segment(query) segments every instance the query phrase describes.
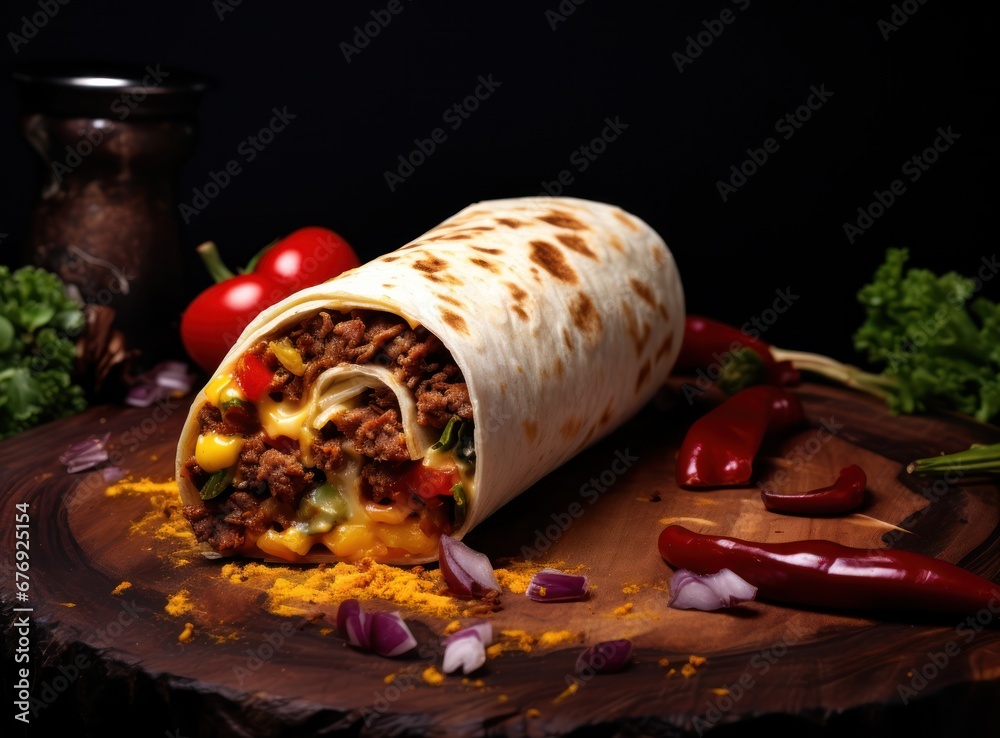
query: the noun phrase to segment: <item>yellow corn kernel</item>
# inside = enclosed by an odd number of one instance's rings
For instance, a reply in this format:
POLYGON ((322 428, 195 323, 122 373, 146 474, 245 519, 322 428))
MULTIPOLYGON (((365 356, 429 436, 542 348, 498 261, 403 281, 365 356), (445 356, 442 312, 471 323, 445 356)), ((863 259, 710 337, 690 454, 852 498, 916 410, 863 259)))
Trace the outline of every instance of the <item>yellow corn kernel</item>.
POLYGON ((290 340, 287 336, 278 341, 269 342, 269 347, 283 367, 296 376, 302 376, 305 372, 305 366, 301 354, 292 345, 290 340))
POLYGON ((393 525, 379 523, 374 526, 375 536, 389 547, 401 549, 409 553, 416 554, 429 553, 437 549, 437 540, 429 537, 421 530, 418 519, 414 518, 399 524, 393 525))
POLYGON ((198 464, 204 471, 212 473, 229 467, 236 463, 245 440, 243 436, 236 435, 231 436, 210 432, 199 435, 196 442, 195 457, 198 464))
POLYGON ((321 542, 332 552, 338 556, 347 557, 369 548, 377 542, 369 526, 364 524, 341 524, 321 537, 321 542))

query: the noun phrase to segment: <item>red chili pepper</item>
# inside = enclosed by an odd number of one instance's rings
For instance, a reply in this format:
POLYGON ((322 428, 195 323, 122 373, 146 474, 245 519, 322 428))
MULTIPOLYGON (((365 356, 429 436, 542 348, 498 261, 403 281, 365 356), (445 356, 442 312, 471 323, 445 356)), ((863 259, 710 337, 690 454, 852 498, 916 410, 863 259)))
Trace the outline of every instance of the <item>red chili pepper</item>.
POLYGON ((333 231, 317 227, 304 227, 269 245, 256 256, 242 273, 234 274, 222 262, 214 243, 207 242, 198 246, 198 252, 216 282, 193 299, 181 316, 180 328, 182 341, 189 356, 207 373, 214 372, 245 327, 265 308, 306 287, 319 284, 361 263, 349 244, 333 231))
POLYGON ((776 361, 771 352, 771 345, 751 336, 734 326, 703 316, 694 314, 686 317, 685 330, 680 353, 675 365, 675 371, 689 371, 706 370, 714 366, 720 369, 731 358, 726 355, 741 349, 749 349, 759 357, 763 365, 765 383, 783 386, 796 385, 800 380, 800 372, 788 361, 776 361))
POLYGON ((701 417, 690 426, 679 451, 676 464, 676 480, 681 487, 703 487, 736 486, 748 483, 751 479, 755 457, 766 436, 794 426, 804 421, 804 409, 798 397, 786 389, 767 385, 754 385, 738 391, 701 417))
POLYGON ((810 540, 782 543, 757 543, 734 538, 699 534, 677 525, 670 525, 661 532, 658 542, 660 555, 675 569, 687 569, 699 574, 709 574, 727 568, 757 588, 760 599, 821 608, 861 610, 890 610, 905 609, 954 614, 974 614, 984 607, 995 608, 1000 599, 1000 585, 960 567, 932 557, 908 551, 893 549, 877 550, 847 547, 827 540, 810 540))
POLYGON ((782 494, 769 490, 761 490, 761 497, 767 511, 797 515, 833 515, 845 513, 855 509, 861 505, 864 498, 867 481, 866 473, 857 465, 851 465, 841 470, 839 477, 832 485, 800 494, 782 494))

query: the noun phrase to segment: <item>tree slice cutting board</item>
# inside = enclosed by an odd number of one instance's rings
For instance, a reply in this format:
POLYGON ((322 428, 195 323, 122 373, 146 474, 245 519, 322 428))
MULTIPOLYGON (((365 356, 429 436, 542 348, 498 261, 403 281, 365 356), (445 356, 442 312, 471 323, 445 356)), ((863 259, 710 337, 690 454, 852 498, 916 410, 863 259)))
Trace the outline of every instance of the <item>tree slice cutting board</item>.
POLYGON ((788 491, 829 485, 843 466, 859 463, 869 475, 868 499, 858 514, 826 519, 781 516, 764 511, 757 487, 695 492, 679 490, 673 480, 675 450, 703 405, 686 403, 674 384, 633 420, 534 486, 465 538, 504 572, 502 610, 483 615, 464 601, 439 596, 437 569, 398 570, 413 586, 364 602, 367 608, 401 610, 421 645, 413 655, 391 660, 353 650, 334 633, 336 603, 328 588, 365 573, 356 565, 347 573, 284 564, 205 559, 196 552, 180 516, 172 483, 174 446, 187 409, 187 399, 143 409, 104 406, 0 443, 3 535, 0 586, 7 646, 4 703, 17 735, 17 699, 30 697, 30 730, 67 728, 101 736, 125 729, 145 735, 219 736, 356 735, 722 735, 749 727, 855 733, 880 727, 928 736, 991 719, 1000 691, 1000 583, 996 609, 959 617, 813 610, 758 601, 715 613, 667 608, 671 569, 656 552, 657 534, 672 521, 700 531, 764 541, 826 538, 855 546, 907 548, 953 562, 1000 582, 1000 490, 995 482, 960 475, 947 482, 910 476, 904 466, 915 458, 1000 440, 994 428, 948 417, 891 416, 877 400, 838 388, 809 382, 795 389, 805 403, 809 424, 761 449, 755 481, 788 491), (440 641, 451 623, 467 624, 479 616, 492 621, 499 651, 478 673, 437 678, 427 667, 441 667, 440 641), (96 471, 67 475, 57 456, 70 444, 92 434, 110 433, 111 458, 131 476, 110 490, 96 471), (546 565, 585 573, 593 587, 588 601, 538 604, 523 596, 524 578, 546 565), (633 639, 635 661, 623 673, 577 676, 573 665, 584 646, 617 637, 633 639), (30 542, 27 577, 16 578, 15 515, 27 509, 30 542), (27 666, 29 687, 17 689, 18 669, 27 666), (24 601, 17 600, 18 582, 28 582, 24 601))

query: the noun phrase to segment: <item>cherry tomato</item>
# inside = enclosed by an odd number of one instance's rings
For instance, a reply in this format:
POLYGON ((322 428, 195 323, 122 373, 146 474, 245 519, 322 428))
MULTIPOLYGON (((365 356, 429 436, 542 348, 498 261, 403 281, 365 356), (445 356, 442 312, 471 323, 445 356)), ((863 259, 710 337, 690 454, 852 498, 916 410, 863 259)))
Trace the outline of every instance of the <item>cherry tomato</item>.
POLYGON ((214 243, 208 242, 199 246, 198 252, 216 282, 193 299, 182 314, 180 328, 182 341, 190 357, 207 373, 214 373, 225 356, 248 324, 264 309, 300 290, 326 281, 349 269, 360 265, 360 261, 352 248, 341 236, 325 228, 309 226, 297 230, 266 247, 251 263, 251 267, 243 273, 234 274, 222 262, 214 243))
POLYGON ((262 254, 253 271, 268 276, 274 281, 287 286, 293 292, 323 282, 361 264, 352 247, 340 236, 326 228, 310 226, 294 231, 262 254))
POLYGON ((260 275, 246 273, 212 285, 195 297, 181 316, 180 329, 183 343, 189 356, 207 373, 214 372, 246 326, 260 311, 276 302, 284 294, 275 291, 275 285, 268 279, 260 275))

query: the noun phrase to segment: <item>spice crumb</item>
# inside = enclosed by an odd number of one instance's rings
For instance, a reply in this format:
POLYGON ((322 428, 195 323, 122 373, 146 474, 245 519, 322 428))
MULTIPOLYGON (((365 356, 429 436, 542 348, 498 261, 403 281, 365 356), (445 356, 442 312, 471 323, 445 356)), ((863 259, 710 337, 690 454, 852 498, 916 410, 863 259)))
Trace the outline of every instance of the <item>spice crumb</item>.
POLYGON ((728 689, 724 688, 714 688, 709 691, 718 696, 725 696, 730 693, 728 689))
POLYGON ((613 613, 617 616, 624 617, 632 611, 634 606, 633 603, 629 602, 622 605, 614 609, 613 613))
POLYGON ((668 658, 664 657, 663 657, 658 660, 658 665, 665 668, 669 666, 670 662, 668 658))
POLYGON ((675 668, 672 668, 667 672, 666 677, 669 677, 668 678, 673 676, 676 675, 677 671, 675 668))
POLYGON ((500 694, 502 695, 498 695, 497 701, 501 704, 507 702, 509 698, 506 694, 500 694))
POLYGON ((128 581, 123 581, 112 590, 112 595, 119 595, 127 589, 131 587, 132 583, 128 581))
POLYGON ((396 673, 391 673, 386 675, 383 679, 384 684, 389 685, 394 681, 396 677, 396 673))
POLYGON ((525 716, 529 718, 537 718, 541 716, 541 712, 535 708, 530 708, 525 711, 525 716))
POLYGON ((579 682, 573 681, 568 685, 566 689, 553 700, 553 703, 557 704, 576 694, 579 689, 579 682))
POLYGON ((191 611, 195 608, 188 598, 189 594, 187 590, 181 590, 170 597, 164 609, 169 614, 175 616, 179 616, 191 611))
POLYGON ((192 639, 194 632, 194 627, 192 623, 188 622, 189 623, 185 623, 185 627, 178 637, 178 642, 184 643, 192 639))
POLYGON ((640 590, 640 585, 637 583, 626 583, 622 589, 623 594, 629 595, 633 594, 637 594, 640 590))
POLYGON ((462 677, 462 684, 466 686, 470 686, 476 688, 480 688, 480 689, 485 687, 485 682, 481 679, 470 679, 466 677, 462 677))
POLYGON ((72 602, 61 602, 60 605, 64 607, 71 608, 76 607, 76 604, 72 602))
POLYGON ((537 641, 539 646, 546 648, 552 647, 561 643, 577 640, 579 638, 578 634, 572 632, 567 630, 549 631, 543 633, 539 636, 537 641))
POLYGON ((422 679, 424 682, 433 686, 439 686, 445 681, 445 675, 432 665, 427 667, 422 673, 422 679))
POLYGON ((499 643, 495 643, 485 649, 487 654, 490 658, 495 658, 501 655, 503 648, 503 644, 499 643))
POLYGON ((452 620, 444 629, 444 635, 450 635, 456 632, 461 629, 461 622, 457 620, 452 620))
POLYGON ((698 667, 706 663, 707 659, 703 656, 691 655, 690 654, 688 662, 693 666, 698 667))
POLYGON ((681 669, 681 673, 685 678, 689 678, 695 674, 697 670, 693 665, 689 664, 684 664, 681 669))

